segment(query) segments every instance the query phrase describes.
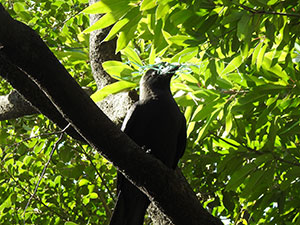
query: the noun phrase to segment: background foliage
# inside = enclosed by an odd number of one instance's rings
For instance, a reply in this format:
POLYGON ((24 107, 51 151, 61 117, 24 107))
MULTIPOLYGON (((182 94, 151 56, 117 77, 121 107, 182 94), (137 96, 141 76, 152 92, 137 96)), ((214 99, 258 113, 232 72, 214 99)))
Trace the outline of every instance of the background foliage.
MULTIPOLYGON (((96 24, 88 28, 86 15, 77 13, 84 8, 85 1, 54 1, 15 1, 10 13, 35 28, 81 85, 93 85, 88 66, 87 41, 85 33, 112 25, 107 41, 117 36, 117 50, 122 53, 123 62, 110 61, 103 64, 107 72, 120 81, 92 95, 96 102, 111 93, 136 87, 139 79, 144 70, 159 62, 180 63, 181 67, 171 86, 173 92, 188 121, 188 144, 185 156, 180 162, 180 166, 195 192, 199 193, 201 203, 214 214, 233 224, 300 224, 300 192, 299 114, 299 60, 300 4, 296 0, 186 0, 182 1, 172 0, 104 0, 86 9, 84 13, 101 13, 106 14, 96 24)), ((25 215, 27 222, 37 224, 45 223, 60 224, 67 220, 87 224, 105 223, 113 204, 113 195, 109 194, 113 186, 114 168, 87 146, 81 146, 66 137, 60 144, 52 159, 36 195, 40 200, 33 200, 25 215)), ((54 131, 56 127, 40 115, 1 123, 1 146, 0 203, 0 221, 8 224, 23 221, 22 213, 29 197, 47 160, 56 136, 40 136, 23 142, 24 138, 54 131)))
MULTIPOLYGON (((34 115, 14 120, 0 122, 0 224, 63 224, 67 221, 73 221, 79 224, 102 224, 110 214, 110 210, 113 206, 113 189, 115 169, 95 151, 88 146, 81 145, 65 136, 58 144, 43 178, 37 189, 36 197, 32 199, 24 215, 25 208, 30 197, 34 192, 37 183, 52 150, 60 135, 56 126, 42 115, 34 115)), ((96 86, 92 77, 89 64, 88 43, 88 35, 81 32, 89 25, 88 16, 80 13, 87 5, 87 1, 78 0, 62 1, 58 0, 34 1, 4 1, 4 6, 13 17, 31 26, 43 39, 81 86, 89 86, 93 88, 96 86)), ((7 93, 11 90, 6 83, 1 80, 1 93, 7 93)))

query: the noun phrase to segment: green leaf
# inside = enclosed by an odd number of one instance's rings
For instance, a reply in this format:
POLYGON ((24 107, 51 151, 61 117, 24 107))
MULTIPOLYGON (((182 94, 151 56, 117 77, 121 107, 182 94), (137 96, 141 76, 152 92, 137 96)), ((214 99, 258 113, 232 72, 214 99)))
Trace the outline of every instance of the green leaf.
POLYGON ((224 69, 221 73, 221 76, 231 72, 239 68, 240 64, 241 65, 243 61, 243 59, 241 55, 238 55, 238 56, 232 59, 231 61, 224 69))
POLYGON ((115 61, 111 60, 112 61, 107 61, 103 63, 102 64, 103 69, 111 76, 114 78, 120 79, 123 76, 127 76, 131 75, 132 71, 133 72, 135 71, 129 66, 124 63, 123 63, 119 61, 115 61))
POLYGON ((56 176, 56 178, 54 180, 55 185, 60 186, 61 185, 61 181, 62 177, 59 175, 60 176, 56 176))
POLYGON ((189 121, 192 115, 193 110, 193 106, 190 106, 186 107, 186 109, 184 115, 186 119, 186 121, 189 121))
POLYGON ((195 105, 195 101, 197 101, 189 94, 185 94, 187 95, 183 95, 179 97, 178 97, 175 99, 178 105, 179 104, 181 106, 186 106, 184 107, 193 106, 195 105))
POLYGON ((235 191, 236 191, 237 187, 238 187, 243 183, 245 179, 248 175, 250 173, 256 168, 256 164, 252 163, 244 165, 242 168, 241 168, 235 172, 233 174, 230 179, 230 180, 226 186, 225 190, 230 191, 230 190, 235 191))
POLYGON ((125 15, 130 11, 131 7, 127 5, 128 6, 119 9, 112 12, 109 12, 103 16, 96 22, 91 26, 85 30, 84 29, 84 33, 88 33, 93 31, 96 30, 105 28, 113 24, 125 15))
POLYGON ((250 19, 251 19, 250 15, 246 12, 244 12, 243 16, 242 16, 237 25, 237 36, 241 42, 243 40, 249 35, 249 29, 252 29, 249 27, 250 23, 250 19))
POLYGON ((189 61, 191 59, 197 55, 199 50, 198 47, 189 47, 191 48, 186 48, 174 56, 171 60, 171 62, 185 63, 189 61))
POLYGON ((285 126, 284 129, 281 129, 279 135, 282 135, 287 133, 300 124, 300 120, 298 121, 297 121, 293 123, 290 125, 285 126))
POLYGON ((101 0, 89 6, 81 12, 91 14, 102 14, 110 12, 114 12, 118 10, 128 6, 130 1, 128 0, 101 0))
POLYGON ((155 60, 157 56, 156 51, 153 44, 152 46, 151 44, 151 49, 149 57, 149 64, 155 64, 155 60))
POLYGON ((108 96, 108 95, 117 93, 124 90, 131 89, 137 86, 137 84, 131 82, 125 81, 119 81, 117 82, 116 82, 106 86, 103 88, 95 92, 91 97, 94 100, 92 101, 98 102, 102 100, 108 96))
POLYGON ((205 118, 210 116, 216 109, 220 108, 224 105, 225 101, 224 99, 217 99, 214 101, 210 102, 207 104, 203 105, 199 105, 196 109, 192 117, 192 121, 199 121, 204 119, 205 118))
POLYGON ((244 14, 243 12, 234 12, 230 14, 222 19, 221 23, 222 25, 226 25, 226 24, 235 22, 240 20, 241 18, 244 14))
POLYGON ((148 10, 154 8, 156 5, 156 1, 154 0, 143 0, 142 5, 141 3, 140 10, 143 11, 148 10))
POLYGON ((16 13, 18 13, 26 11, 26 7, 25 9, 26 4, 24 3, 19 2, 15 2, 13 5, 13 8, 16 13))
POLYGON ((93 192, 89 194, 90 199, 97 199, 98 198, 98 194, 94 192, 93 192))
POLYGON ((196 144, 198 144, 200 140, 202 140, 206 134, 208 130, 209 127, 212 123, 217 117, 219 113, 221 110, 221 108, 216 109, 214 112, 212 112, 208 119, 205 123, 204 127, 201 128, 197 138, 195 141, 196 144))
POLYGON ((85 205, 87 205, 90 201, 90 200, 89 196, 84 196, 82 199, 82 203, 85 205))
POLYGON ((162 19, 161 19, 157 21, 156 24, 154 32, 154 41, 153 41, 156 52, 158 53, 164 49, 168 46, 168 42, 166 40, 164 36, 163 29, 163 23, 162 19))
POLYGON ((283 80, 285 84, 288 84, 288 81, 290 77, 288 75, 279 64, 276 64, 272 66, 272 61, 271 56, 272 58, 273 53, 270 52, 265 54, 263 59, 262 68, 271 72, 277 77, 283 80))
POLYGON ((108 41, 112 40, 123 27, 130 21, 128 18, 125 18, 121 20, 114 24, 114 25, 111 29, 109 33, 104 40, 104 41, 108 41))
POLYGON ((243 87, 248 87, 246 80, 242 75, 243 74, 237 73, 230 73, 226 75, 226 78, 230 81, 232 82, 230 83, 236 84, 243 87))
POLYGON ((266 49, 267 49, 267 45, 263 45, 259 50, 259 52, 257 56, 256 64, 257 70, 261 70, 260 69, 262 65, 266 49))
POLYGON ((121 51, 123 52, 121 53, 125 54, 128 58, 128 59, 137 64, 140 66, 144 65, 143 64, 143 63, 136 51, 132 48, 128 46, 129 47, 127 47, 121 51))
POLYGON ((228 135, 229 134, 232 128, 232 122, 233 118, 231 113, 230 112, 226 115, 225 122, 225 131, 228 135))
POLYGON ((249 93, 245 95, 245 96, 238 99, 238 102, 243 105, 244 105, 258 101, 263 98, 266 98, 267 93, 261 93, 249 92, 249 93))
POLYGON ((198 84, 199 82, 193 75, 185 73, 180 73, 180 78, 189 82, 193 83, 198 84))
POLYGON ((170 20, 175 26, 179 26, 177 25, 182 24, 190 18, 193 14, 191 11, 192 10, 183 9, 181 10, 176 11, 178 12, 172 13, 172 15, 170 16, 170 20))
POLYGON ((68 221, 63 224, 65 225, 77 225, 77 223, 72 222, 68 221))
POLYGON ((223 89, 231 89, 233 87, 231 83, 227 80, 224 78, 222 78, 218 76, 217 77, 216 81, 215 81, 218 86, 223 89))
POLYGON ((265 22, 266 34, 267 38, 272 42, 274 42, 275 35, 276 29, 276 28, 272 22, 269 21, 271 20, 266 20, 265 22))
POLYGON ((233 211, 235 207, 234 200, 233 202, 233 197, 235 193, 236 192, 229 191, 231 192, 224 191, 222 192, 223 196, 223 203, 226 209, 230 210, 228 211, 233 211))
POLYGON ((4 200, 3 198, 1 205, 0 206, 0 212, 2 213, 4 209, 9 208, 10 208, 12 204, 11 199, 12 194, 9 196, 4 200))
POLYGON ((78 184, 79 186, 80 187, 86 185, 90 183, 90 181, 86 179, 81 179, 78 184))
POLYGON ((264 153, 264 154, 257 157, 256 158, 254 162, 257 166, 257 167, 261 166, 261 165, 274 160, 274 156, 270 153, 264 153))
POLYGON ((141 14, 132 14, 137 16, 134 16, 130 21, 130 22, 125 25, 121 30, 121 32, 118 38, 117 43, 116 52, 118 52, 126 47, 131 40, 133 39, 138 26, 139 21, 141 20, 142 16, 141 14))
POLYGON ((196 122, 189 122, 187 130, 187 136, 188 138, 194 129, 196 124, 196 122))
POLYGON ((246 187, 244 188, 242 192, 241 197, 245 197, 245 198, 251 195, 260 184, 261 186, 261 179, 265 174, 266 176, 266 171, 262 170, 257 170, 252 173, 251 173, 250 177, 247 181, 246 187))
POLYGON ((190 42, 194 41, 194 39, 188 36, 184 35, 177 35, 175 36, 171 36, 169 39, 168 37, 168 41, 172 42, 172 43, 183 47, 191 45, 190 44, 190 42))
POLYGON ((116 36, 116 34, 122 31, 128 32, 128 27, 130 28, 134 25, 138 24, 139 21, 141 17, 140 10, 139 12, 138 8, 132 8, 123 18, 123 19, 119 21, 115 24, 114 25, 107 36, 104 41, 108 41, 112 39, 116 36))
POLYGON ((156 19, 158 20, 166 16, 166 15, 169 11, 170 10, 170 6, 167 4, 162 4, 160 3, 157 8, 156 11, 156 19))
POLYGON ((264 147, 262 148, 267 150, 270 151, 274 149, 275 141, 277 134, 278 128, 279 130, 277 123, 278 117, 277 115, 273 121, 271 121, 271 125, 270 127, 267 141, 264 147))
POLYGON ((263 42, 259 42, 256 46, 254 50, 252 55, 252 59, 251 63, 254 67, 256 65, 257 57, 260 51, 263 44, 264 44, 263 42))

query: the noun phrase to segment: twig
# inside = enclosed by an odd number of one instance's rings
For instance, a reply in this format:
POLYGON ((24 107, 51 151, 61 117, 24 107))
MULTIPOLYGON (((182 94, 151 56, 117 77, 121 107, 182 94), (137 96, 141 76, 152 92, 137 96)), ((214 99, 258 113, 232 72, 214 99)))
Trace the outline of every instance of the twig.
POLYGON ((115 200, 114 196, 110 190, 110 189, 106 184, 105 180, 98 170, 96 166, 93 162, 91 158, 81 145, 80 145, 82 152, 88 159, 95 170, 100 179, 107 190, 108 193, 114 202, 115 202, 115 200))
MULTIPOLYGON (((34 196, 35 199, 51 212, 56 215, 60 217, 63 220, 67 221, 67 217, 65 216, 66 212, 63 212, 65 214, 60 214, 61 213, 57 212, 45 204, 38 196, 34 196)), ((32 194, 21 185, 19 181, 15 179, 15 178, 7 169, 2 166, 4 165, 1 165, 2 170, 6 171, 5 172, 22 190, 23 191, 29 195, 31 196, 32 194)))
MULTIPOLYGON (((284 163, 299 167, 300 167, 300 163, 296 162, 294 162, 287 160, 275 155, 274 153, 270 151, 271 152, 267 152, 268 153, 272 153, 271 154, 274 158, 276 160, 281 161, 279 162, 284 163)), ((212 133, 213 136, 234 147, 238 148, 239 146, 232 143, 226 140, 221 137, 217 136, 217 135, 212 133)), ((244 147, 251 152, 256 153, 258 155, 262 155, 266 152, 261 152, 246 146, 242 144, 239 145, 244 147)))
POLYGON ((34 136, 26 138, 25 138, 19 142, 6 146, 5 146, 2 154, 4 155, 5 152, 9 149, 13 147, 14 147, 14 150, 5 156, 4 157, 1 162, 2 163, 9 155, 13 154, 13 153, 21 143, 25 142, 32 139, 41 137, 45 136, 49 136, 53 135, 60 134, 65 131, 65 129, 62 131, 57 131, 49 133, 44 133, 34 136))
POLYGON ((288 13, 284 13, 273 11, 260 10, 256 10, 247 6, 246 6, 242 4, 239 5, 239 6, 248 11, 254 14, 262 14, 277 15, 285 16, 298 17, 300 18, 300 14, 288 13))
POLYGON ((25 223, 25 214, 28 207, 29 206, 32 199, 35 195, 37 191, 39 185, 42 179, 49 164, 51 160, 53 154, 57 146, 57 145, 61 140, 65 131, 70 125, 69 123, 64 129, 60 132, 61 134, 57 141, 54 144, 49 156, 49 158, 45 165, 43 170, 37 183, 33 193, 29 199, 26 206, 24 210, 23 217, 24 215, 24 225, 25 223))

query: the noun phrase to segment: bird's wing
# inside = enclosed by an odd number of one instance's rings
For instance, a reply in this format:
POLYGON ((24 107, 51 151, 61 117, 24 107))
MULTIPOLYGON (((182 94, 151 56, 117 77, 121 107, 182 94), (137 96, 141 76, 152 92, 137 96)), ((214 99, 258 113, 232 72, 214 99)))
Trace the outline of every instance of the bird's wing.
MULTIPOLYGON (((122 125, 121 130, 125 133, 132 139, 134 139, 135 128, 135 124, 140 123, 141 116, 143 109, 142 111, 143 106, 140 105, 139 102, 135 102, 137 103, 133 104, 127 113, 125 117, 122 125)), ((118 173, 117 176, 117 193, 121 189, 126 179, 121 173, 118 173)))
POLYGON ((136 102, 129 110, 124 120, 122 125, 121 130, 134 140, 136 141, 138 141, 134 139, 136 138, 133 132, 137 132, 133 129, 135 129, 135 125, 142 123, 145 118, 145 114, 150 113, 151 113, 152 107, 153 107, 151 101, 147 102, 136 102))
MULTIPOLYGON (((118 198, 112 217, 110 221, 110 225, 141 225, 143 224, 145 212, 150 202, 147 196, 145 195, 119 172, 118 171, 117 178, 117 188, 118 198)), ((135 103, 128 111, 123 123, 121 130, 127 134, 130 137, 134 139, 136 134, 135 127, 143 118, 144 106, 142 106, 138 103, 135 103)))
POLYGON ((135 104, 131 106, 131 107, 127 113, 124 119, 121 129, 124 133, 128 134, 130 129, 132 128, 133 123, 136 123, 136 118, 138 117, 140 109, 140 106, 137 101, 135 104))
POLYGON ((177 142, 177 147, 176 158, 175 163, 176 163, 174 167, 172 168, 176 168, 177 164, 179 160, 183 155, 185 151, 187 139, 186 126, 186 121, 184 116, 182 116, 182 122, 178 137, 177 142))

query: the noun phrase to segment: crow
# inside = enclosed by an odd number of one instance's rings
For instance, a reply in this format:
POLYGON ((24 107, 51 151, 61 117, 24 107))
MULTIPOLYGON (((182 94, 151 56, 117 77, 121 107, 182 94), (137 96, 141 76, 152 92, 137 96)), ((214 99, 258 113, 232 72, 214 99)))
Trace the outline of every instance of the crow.
MULTIPOLYGON (((186 121, 172 95, 170 88, 170 82, 172 78, 179 66, 168 65, 165 69, 157 68, 149 69, 141 79, 140 84, 140 92, 139 101, 134 104, 127 113, 121 128, 128 136, 140 146, 155 157, 163 162, 169 168, 175 169, 179 160, 183 155, 186 147, 186 121)), ((144 217, 147 208, 150 202, 147 196, 143 193, 122 175, 118 171, 117 178, 117 191, 118 197, 115 208, 110 221, 110 225, 143 225, 144 217)))

